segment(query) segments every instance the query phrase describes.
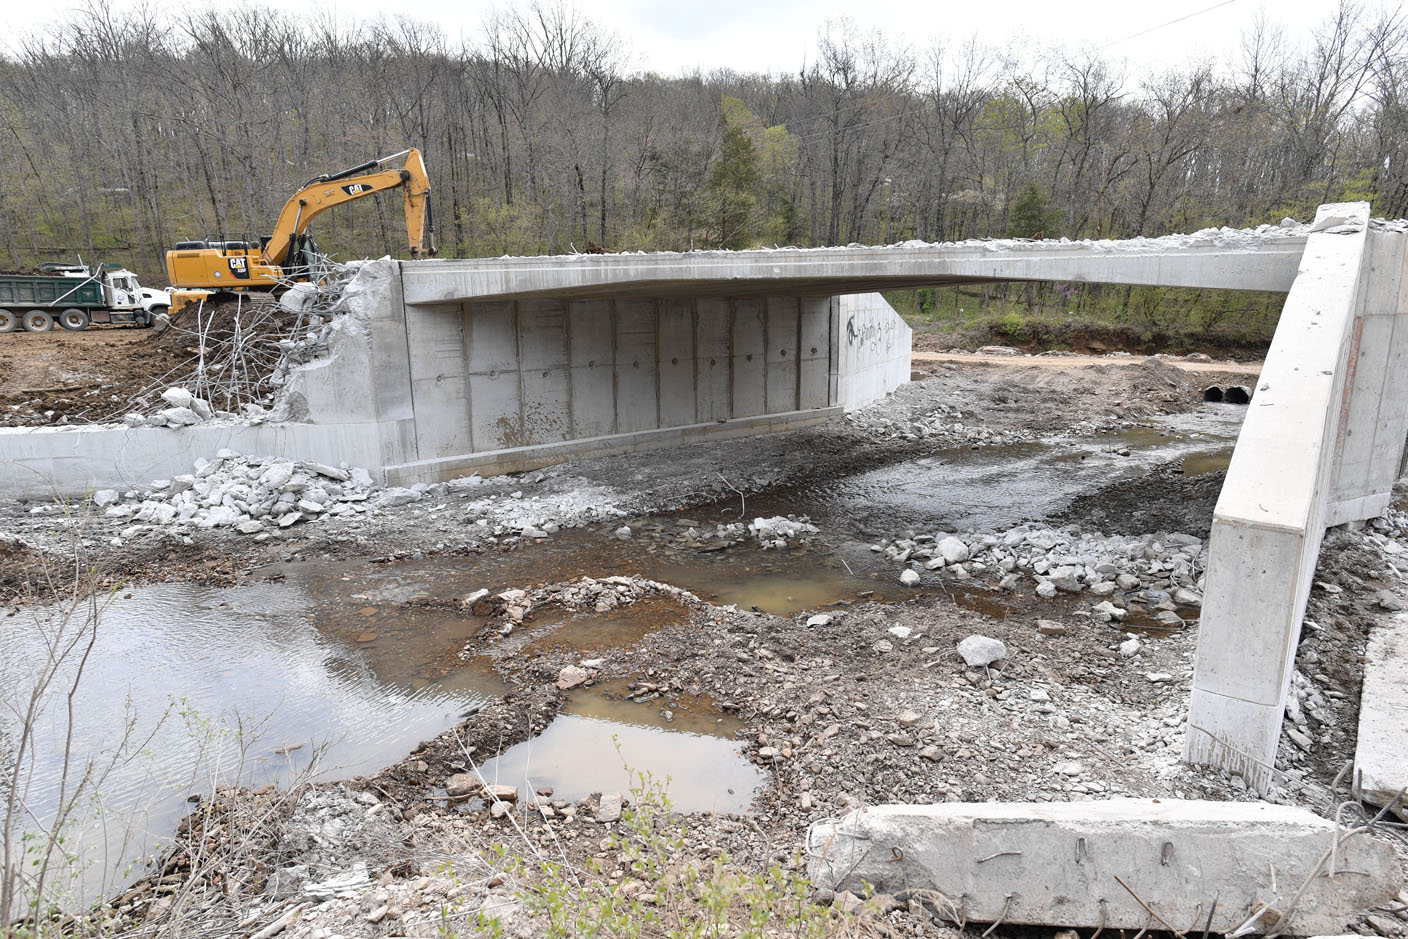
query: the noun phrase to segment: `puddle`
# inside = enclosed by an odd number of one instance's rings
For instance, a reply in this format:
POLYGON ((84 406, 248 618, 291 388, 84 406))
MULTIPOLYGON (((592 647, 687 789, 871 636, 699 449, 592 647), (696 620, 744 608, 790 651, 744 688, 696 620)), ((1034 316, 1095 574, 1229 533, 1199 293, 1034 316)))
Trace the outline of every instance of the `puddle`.
POLYGON ((1189 454, 1182 462, 1182 470, 1185 475, 1194 476, 1225 471, 1230 464, 1232 454, 1230 449, 1189 454))
POLYGON ((675 810, 682 812, 739 814, 745 812, 766 775, 742 756, 742 745, 734 737, 742 722, 723 714, 709 701, 681 695, 639 703, 618 696, 626 689, 619 683, 575 693, 566 708, 541 734, 514 747, 480 767, 487 782, 516 785, 523 794, 551 786, 554 798, 575 801, 600 792, 629 792, 635 782, 631 776, 646 771, 667 786, 667 794, 675 810), (662 716, 669 710, 672 721, 662 716))

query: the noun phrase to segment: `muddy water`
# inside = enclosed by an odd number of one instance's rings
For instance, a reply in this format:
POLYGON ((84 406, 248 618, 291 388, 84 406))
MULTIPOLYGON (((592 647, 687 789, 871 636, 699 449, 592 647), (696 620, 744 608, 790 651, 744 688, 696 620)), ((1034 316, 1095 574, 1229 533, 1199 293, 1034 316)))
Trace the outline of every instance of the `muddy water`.
MULTIPOLYGON (((403 756, 415 741, 435 734, 498 688, 473 681, 419 684, 402 672, 378 673, 375 659, 356 643, 319 630, 319 600, 301 584, 287 583, 220 589, 174 584, 144 587, 116 597, 103 609, 75 700, 74 777, 90 764, 103 772, 95 801, 80 808, 89 830, 70 833, 88 869, 79 886, 89 896, 122 877, 123 859, 139 856, 172 831, 191 793, 208 793, 216 783, 281 784, 296 778, 338 778, 372 772, 403 756), (128 751, 114 762, 125 738, 128 751)), ((33 773, 24 793, 36 817, 51 817, 62 780, 65 725, 61 702, 53 699, 41 719, 30 763, 33 773)), ((27 613, 0 620, 0 683, 7 689, 27 688, 44 654, 44 629, 27 613)))
MULTIPOLYGON (((302 775, 325 779, 368 773, 385 766, 504 688, 495 671, 480 659, 465 663, 456 654, 484 623, 449 609, 415 606, 414 600, 458 598, 482 586, 494 590, 585 576, 633 574, 677 584, 709 600, 785 615, 842 602, 879 602, 897 593, 893 569, 868 550, 871 539, 901 533, 1001 527, 1052 514, 1078 495, 1180 459, 1185 473, 1212 472, 1225 464, 1245 408, 1211 404, 1150 426, 1078 441, 1060 438, 1010 446, 953 450, 748 501, 747 515, 808 514, 824 533, 805 548, 763 552, 750 545, 709 553, 675 551, 666 546, 685 527, 738 521, 738 507, 731 502, 692 510, 688 519, 668 515, 629 520, 642 536, 626 543, 607 536, 614 527, 560 534, 522 551, 379 565, 363 561, 286 563, 260 572, 273 582, 222 590, 172 584, 142 588, 111 602, 77 701, 80 755, 110 753, 132 714, 142 754, 117 766, 102 788, 108 838, 89 838, 90 853, 133 856, 152 840, 168 836, 190 792, 208 790, 212 781, 278 784, 302 775)), ((760 776, 739 754, 729 723, 707 707, 642 705, 581 692, 547 732, 493 762, 493 773, 551 787, 562 797, 628 788, 626 769, 672 777, 671 796, 687 811, 746 809, 760 776)), ((607 616, 542 616, 512 642, 600 655, 684 617, 678 607, 648 604, 607 616)), ((0 681, 13 688, 40 644, 23 616, 0 621, 0 681)), ((40 816, 54 805, 61 728, 51 721, 38 745, 32 796, 40 816)), ((1007 615, 1001 599, 981 590, 949 591, 957 603, 997 616, 1007 615)), ((115 875, 117 866, 99 862, 87 881, 91 889, 115 875)))
POLYGON ((863 537, 877 537, 910 529, 921 532, 1003 528, 1056 513, 1076 496, 1113 483, 1146 475, 1157 465, 1183 459, 1186 472, 1210 472, 1229 457, 1246 408, 1229 405, 1206 405, 1195 412, 1158 419, 1151 425, 1093 437, 1073 438, 1056 437, 1024 443, 975 449, 956 448, 844 478, 825 480, 785 493, 784 498, 829 531, 843 525, 863 537))
POLYGON ((600 792, 629 792, 647 772, 662 786, 678 811, 734 813, 746 811, 764 773, 743 758, 735 734, 744 728, 742 722, 721 712, 709 699, 683 695, 644 702, 626 700, 624 682, 611 682, 599 687, 576 691, 563 711, 537 738, 518 744, 480 769, 487 782, 516 785, 525 795, 551 787, 553 799, 575 800, 600 792))

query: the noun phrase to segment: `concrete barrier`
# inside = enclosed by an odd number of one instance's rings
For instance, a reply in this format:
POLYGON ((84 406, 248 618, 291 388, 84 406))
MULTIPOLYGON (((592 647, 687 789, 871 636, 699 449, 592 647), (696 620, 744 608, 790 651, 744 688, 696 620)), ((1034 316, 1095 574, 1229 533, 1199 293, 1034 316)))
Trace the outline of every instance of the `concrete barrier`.
POLYGON ((257 456, 279 456, 334 465, 346 461, 349 465, 377 467, 382 457, 380 429, 375 423, 343 424, 266 423, 258 425, 224 422, 177 428, 107 426, 65 429, 37 428, 0 428, 0 492, 9 497, 40 499, 81 496, 96 489, 113 488, 121 490, 144 487, 154 480, 190 472, 196 458, 212 458, 221 448, 257 456))

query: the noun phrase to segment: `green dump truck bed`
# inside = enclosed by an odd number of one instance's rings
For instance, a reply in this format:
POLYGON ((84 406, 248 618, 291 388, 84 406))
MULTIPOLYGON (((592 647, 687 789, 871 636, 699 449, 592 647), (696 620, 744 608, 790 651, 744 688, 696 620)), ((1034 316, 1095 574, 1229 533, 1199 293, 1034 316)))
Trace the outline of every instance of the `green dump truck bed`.
POLYGON ((107 305, 102 283, 97 279, 35 275, 0 274, 0 308, 19 308, 38 307, 54 311, 70 308, 105 308, 107 305))

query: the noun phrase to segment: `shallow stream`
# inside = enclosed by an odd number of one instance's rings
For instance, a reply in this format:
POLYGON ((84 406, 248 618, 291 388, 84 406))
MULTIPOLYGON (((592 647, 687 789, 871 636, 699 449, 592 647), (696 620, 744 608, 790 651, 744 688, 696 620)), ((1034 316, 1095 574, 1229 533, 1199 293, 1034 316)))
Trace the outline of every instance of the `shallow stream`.
MULTIPOLYGON (((784 615, 863 597, 876 602, 899 594, 895 571, 868 550, 872 539, 904 533, 1003 528, 1056 513, 1075 497, 1179 459, 1188 475, 1224 468, 1245 408, 1209 404, 1194 412, 1116 434, 944 452, 747 501, 746 515, 808 514, 824 533, 805 548, 764 552, 751 545, 707 553, 671 547, 671 535, 686 528, 740 520, 736 502, 628 521, 642 534, 629 542, 608 537, 613 527, 564 533, 514 552, 389 563, 304 561, 264 569, 259 583, 224 589, 167 583, 124 591, 107 604, 75 703, 74 754, 103 760, 125 738, 140 743, 137 754, 113 766, 101 784, 99 804, 83 810, 94 823, 82 839, 92 866, 85 883, 90 893, 123 879, 127 866, 113 859, 138 857, 172 832, 190 793, 209 792, 214 783, 285 784, 296 778, 341 778, 371 773, 396 760, 505 688, 494 669, 480 659, 465 663, 455 655, 484 622, 449 610, 405 605, 411 600, 459 598, 482 586, 494 590, 592 575, 632 574, 676 584, 712 601, 784 615)), ((531 788, 551 787, 558 799, 628 788, 627 769, 671 778, 670 796, 680 811, 745 811, 764 775, 742 757, 735 725, 703 701, 662 716, 662 708, 623 701, 618 689, 598 687, 574 691, 570 704, 542 735, 485 764, 484 773, 531 788)), ((558 644, 601 655, 683 615, 648 605, 608 616, 546 618, 514 639, 525 643, 558 644)), ((63 709, 53 706, 35 743, 27 795, 37 818, 52 814, 62 773, 63 709)), ((40 631, 28 611, 0 621, 0 682, 18 688, 43 650, 40 631)), ((1001 600, 978 592, 956 594, 956 601, 1001 616, 1001 600)))

